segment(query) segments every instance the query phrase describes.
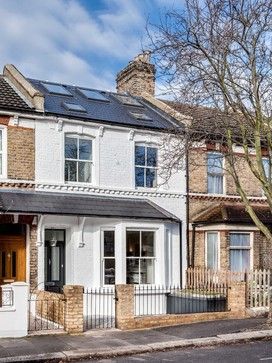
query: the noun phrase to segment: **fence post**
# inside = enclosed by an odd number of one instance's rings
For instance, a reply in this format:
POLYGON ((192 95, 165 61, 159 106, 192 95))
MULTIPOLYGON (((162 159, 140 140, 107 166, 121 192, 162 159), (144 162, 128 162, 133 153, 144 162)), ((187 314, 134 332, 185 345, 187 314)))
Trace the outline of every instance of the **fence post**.
POLYGON ((116 285, 116 295, 115 293, 116 298, 116 302, 115 306, 116 312, 115 316, 116 318, 116 327, 119 329, 124 330, 128 328, 130 328, 133 323, 134 317, 134 285, 130 285, 120 284, 121 285, 116 285))
POLYGON ((64 318, 65 322, 64 324, 65 330, 69 333, 79 333, 83 332, 83 286, 75 285, 65 285, 63 288, 63 292, 65 300, 64 305, 64 318))
POLYGON ((246 283, 244 282, 236 282, 232 281, 231 285, 229 286, 228 293, 228 309, 236 315, 239 316, 245 316, 246 310, 246 283))

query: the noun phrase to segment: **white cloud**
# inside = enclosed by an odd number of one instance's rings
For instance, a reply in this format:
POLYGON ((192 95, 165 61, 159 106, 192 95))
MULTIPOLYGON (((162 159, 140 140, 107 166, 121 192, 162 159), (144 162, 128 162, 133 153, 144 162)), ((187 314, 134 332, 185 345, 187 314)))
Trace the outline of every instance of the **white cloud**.
POLYGON ((0 66, 11 62, 24 74, 30 77, 86 85, 91 87, 113 89, 115 75, 111 70, 111 64, 115 61, 125 64, 140 50, 140 42, 139 35, 143 30, 145 23, 145 17, 139 2, 131 0, 103 0, 105 7, 102 11, 89 12, 76 0, 8 0, 0 0, 1 35, 0 50, 0 66), (100 57, 106 65, 102 70, 97 62, 100 57), (108 66, 104 59, 109 59, 108 66))

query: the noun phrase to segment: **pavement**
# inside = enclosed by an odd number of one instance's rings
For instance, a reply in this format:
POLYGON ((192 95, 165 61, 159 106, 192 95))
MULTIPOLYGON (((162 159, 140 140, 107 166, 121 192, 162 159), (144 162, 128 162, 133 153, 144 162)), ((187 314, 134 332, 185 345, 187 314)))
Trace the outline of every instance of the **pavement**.
POLYGON ((116 329, 100 330, 92 330, 80 335, 73 336, 69 335, 50 335, 30 336, 25 338, 9 339, 0 338, 0 363, 17 362, 60 362, 83 359, 102 359, 120 356, 138 354, 177 349, 183 349, 195 347, 201 347, 216 346, 260 340, 272 340, 272 326, 266 324, 266 318, 250 318, 246 319, 224 320, 190 324, 170 327, 151 329, 127 331, 120 331, 116 329))

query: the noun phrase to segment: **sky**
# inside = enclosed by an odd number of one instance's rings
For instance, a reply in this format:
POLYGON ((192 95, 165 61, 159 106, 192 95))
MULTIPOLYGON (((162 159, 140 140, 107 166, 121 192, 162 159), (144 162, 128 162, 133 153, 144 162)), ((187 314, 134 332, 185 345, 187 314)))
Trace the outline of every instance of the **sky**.
POLYGON ((27 77, 100 89, 115 90, 115 79, 117 72, 126 66, 142 49, 147 42, 146 29, 147 21, 154 23, 158 22, 163 13, 178 5, 182 0, 0 0, 1 33, 0 38, 0 64, 1 70, 6 63, 12 63, 27 77))

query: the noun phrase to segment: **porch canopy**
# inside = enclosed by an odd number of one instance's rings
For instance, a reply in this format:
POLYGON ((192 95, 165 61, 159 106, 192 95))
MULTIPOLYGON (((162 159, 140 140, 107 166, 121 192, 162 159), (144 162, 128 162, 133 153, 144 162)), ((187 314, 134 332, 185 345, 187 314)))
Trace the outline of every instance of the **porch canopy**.
POLYGON ((153 220, 180 221, 177 217, 157 205, 149 200, 143 199, 99 196, 70 193, 58 193, 16 190, 0 190, 0 210, 2 214, 40 214, 67 215, 91 217, 123 218, 153 220))
MULTIPOLYGON (((220 203, 219 205, 213 206, 198 214, 193 217, 193 225, 208 224, 217 224, 221 223, 230 224, 254 224, 250 216, 247 212, 245 208, 242 204, 234 204, 220 203)), ((266 205, 252 205, 255 212, 258 217, 263 223, 268 225, 272 225, 272 216, 270 208, 266 205)))

